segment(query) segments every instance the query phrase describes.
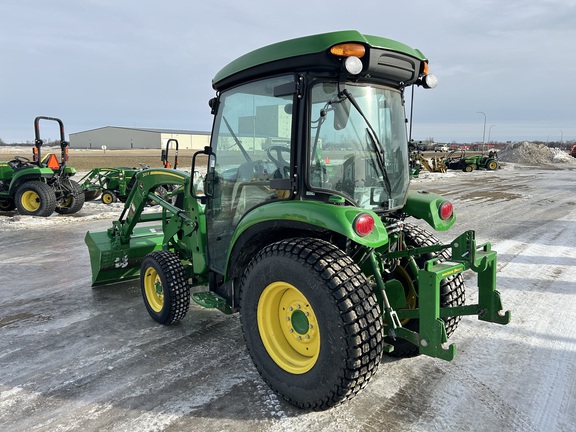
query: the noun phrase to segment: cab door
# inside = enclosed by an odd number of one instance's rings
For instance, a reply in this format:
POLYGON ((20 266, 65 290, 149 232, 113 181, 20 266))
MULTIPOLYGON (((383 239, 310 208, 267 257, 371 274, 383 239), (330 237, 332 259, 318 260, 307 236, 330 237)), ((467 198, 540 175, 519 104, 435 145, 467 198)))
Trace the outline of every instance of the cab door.
POLYGON ((245 84, 223 92, 219 97, 211 142, 211 155, 207 175, 210 191, 206 204, 207 242, 208 258, 210 269, 221 274, 226 273, 226 262, 234 232, 243 216, 256 207, 275 200, 287 199, 291 196, 271 187, 271 180, 291 179, 292 140, 293 122, 292 107, 294 102, 295 78, 292 74, 245 84))

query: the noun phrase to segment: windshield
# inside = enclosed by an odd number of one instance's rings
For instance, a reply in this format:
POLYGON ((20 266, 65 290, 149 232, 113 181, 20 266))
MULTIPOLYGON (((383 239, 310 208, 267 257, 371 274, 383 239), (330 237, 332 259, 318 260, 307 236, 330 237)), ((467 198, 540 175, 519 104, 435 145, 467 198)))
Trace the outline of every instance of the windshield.
POLYGON ((312 89, 312 103, 308 174, 308 181, 311 188, 337 192, 346 197, 359 207, 376 210, 380 209, 389 210, 402 207, 409 183, 407 138, 404 109, 400 92, 391 88, 346 84, 346 88, 336 83, 316 83, 312 89))

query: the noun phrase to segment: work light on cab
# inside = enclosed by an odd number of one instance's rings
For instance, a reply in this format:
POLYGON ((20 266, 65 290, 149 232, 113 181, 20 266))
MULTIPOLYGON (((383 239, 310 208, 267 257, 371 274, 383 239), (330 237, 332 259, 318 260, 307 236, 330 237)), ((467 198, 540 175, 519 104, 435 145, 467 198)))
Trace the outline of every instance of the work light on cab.
POLYGON ((453 207, 452 203, 448 201, 445 201, 440 204, 439 209, 439 215, 442 220, 447 220, 451 218, 453 214, 453 207))
POLYGON ((346 57, 346 60, 344 62, 344 66, 347 72, 353 75, 357 75, 361 72, 363 68, 363 64, 360 59, 365 55, 366 49, 364 45, 356 43, 346 43, 344 44, 339 44, 331 47, 330 52, 334 55, 340 57, 346 57))
POLYGON ((375 227, 375 223, 374 218, 370 215, 366 213, 360 213, 355 219, 353 223, 353 228, 357 235, 363 237, 371 233, 375 227))
POLYGON ((421 78, 417 81, 417 85, 421 85, 423 87, 427 89, 435 88, 438 84, 438 78, 434 75, 429 73, 429 66, 427 61, 423 61, 421 65, 421 78))

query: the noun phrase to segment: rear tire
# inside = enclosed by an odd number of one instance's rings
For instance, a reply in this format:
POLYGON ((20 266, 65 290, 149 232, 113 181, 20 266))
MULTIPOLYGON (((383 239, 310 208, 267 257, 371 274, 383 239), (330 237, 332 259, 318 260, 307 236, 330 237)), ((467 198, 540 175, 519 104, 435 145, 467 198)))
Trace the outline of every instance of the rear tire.
MULTIPOLYGON (((440 307, 452 307, 465 305, 465 287, 462 273, 448 277, 440 281, 440 307)), ((408 260, 403 259, 399 264, 396 277, 402 284, 411 307, 418 307, 418 295, 417 276, 408 264, 408 260)), ((413 224, 405 224, 403 229, 406 245, 410 247, 418 247, 435 245, 441 243, 434 235, 423 229, 413 224)), ((419 347, 404 339, 387 337, 385 341, 395 347, 390 355, 394 357, 411 357, 419 354, 419 347)), ((435 258, 440 262, 450 260, 450 250, 444 250, 439 253, 430 253, 414 258, 417 268, 422 269, 428 260, 435 258)), ((460 316, 443 318, 448 338, 453 334, 461 320, 460 316)), ((413 331, 419 332, 419 320, 411 319, 402 322, 403 327, 413 331)))
POLYGON ((305 409, 325 409, 351 398, 364 388, 378 368, 383 348, 382 318, 376 297, 359 267, 342 251, 330 243, 315 238, 295 238, 268 245, 254 257, 244 272, 240 288, 241 323, 248 350, 259 373, 273 390, 292 404, 305 409))
POLYGON ((45 183, 38 181, 29 181, 19 186, 15 195, 15 205, 19 213, 23 215, 46 217, 50 216, 54 211, 56 207, 56 197, 53 189, 45 183))
POLYGON ((168 325, 176 323, 184 318, 189 308, 190 302, 190 291, 185 273, 184 267, 178 257, 170 251, 163 250, 153 252, 147 255, 143 261, 141 266, 140 281, 141 291, 146 308, 153 319, 161 324, 168 325))
POLYGON ((72 180, 63 180, 65 195, 62 199, 61 203, 57 204, 55 211, 60 214, 73 214, 78 212, 82 208, 85 201, 85 197, 84 192, 82 188, 76 181, 72 180))
POLYGON ((489 170, 496 170, 498 167, 498 163, 493 159, 489 159, 486 164, 486 169, 489 170))

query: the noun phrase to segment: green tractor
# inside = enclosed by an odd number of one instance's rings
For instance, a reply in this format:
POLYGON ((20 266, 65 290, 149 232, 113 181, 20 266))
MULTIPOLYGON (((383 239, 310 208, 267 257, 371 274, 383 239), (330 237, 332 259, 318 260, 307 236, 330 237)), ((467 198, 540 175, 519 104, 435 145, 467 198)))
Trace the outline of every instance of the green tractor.
POLYGON ((0 211, 10 211, 17 209, 20 214, 45 217, 49 216, 55 211, 61 214, 72 214, 78 212, 84 205, 84 192, 78 183, 70 178, 76 174, 76 169, 67 166, 69 144, 65 139, 63 122, 58 118, 39 116, 34 120, 35 134, 35 145, 32 159, 16 155, 11 161, 0 162, 0 211), (52 152, 42 157, 41 150, 44 141, 40 138, 40 120, 54 121, 58 123, 60 132, 61 161, 52 152))
POLYGON ((93 287, 138 278, 147 313, 157 322, 168 326, 184 319, 191 302, 227 313, 238 312, 247 348, 260 375, 279 396, 304 409, 326 409, 351 398, 364 388, 379 367, 383 352, 397 356, 427 355, 451 361, 456 355, 455 345, 447 342, 464 315, 473 315, 483 321, 508 324, 511 312, 503 310, 496 284, 496 254, 488 243, 477 246, 474 231, 465 232, 446 245, 420 226, 426 224, 436 231, 448 230, 455 222, 452 203, 435 193, 409 191, 410 173, 404 95, 408 86, 434 87, 436 78, 428 74, 428 59, 420 51, 392 40, 351 31, 342 31, 285 41, 252 51, 227 65, 212 80, 216 95, 209 103, 214 119, 210 146, 193 155, 191 172, 206 172, 201 193, 189 173, 161 168, 139 172, 121 215, 106 232, 87 232, 85 240, 90 253, 93 287), (470 269, 478 275, 478 302, 466 305, 463 272, 470 269), (178 192, 171 203, 153 193, 155 186, 173 184, 178 192), (157 202, 156 212, 143 212, 148 200, 157 202))
POLYGON ((479 155, 468 155, 467 157, 465 150, 462 150, 460 157, 454 157, 455 150, 453 150, 444 161, 444 164, 450 169, 457 170, 461 170, 465 172, 471 172, 478 169, 481 170, 488 170, 492 171, 497 169, 499 165, 496 152, 489 152, 488 156, 483 153, 479 155))
MULTIPOLYGON (((90 171, 80 180, 80 184, 85 193, 85 197, 87 201, 92 201, 100 197, 103 204, 111 204, 119 201, 125 202, 136 180, 135 174, 142 170, 151 168, 146 164, 140 163, 140 168, 118 167, 109 167, 95 168, 90 171)), ((166 144, 166 148, 161 150, 161 161, 165 169, 166 168, 178 169, 178 150, 179 144, 176 139, 169 139, 166 144), (169 151, 172 145, 174 148, 174 158, 172 166, 169 159, 169 151)), ((156 192, 161 195, 166 195, 173 189, 173 185, 161 185, 156 188, 156 192)))
POLYGON ((95 168, 88 172, 85 176, 80 179, 80 186, 84 191, 86 200, 91 201, 100 198, 103 204, 111 204, 119 201, 125 202, 135 182, 135 174, 140 171, 151 168, 148 165, 140 163, 140 168, 120 167, 107 167, 95 168))

